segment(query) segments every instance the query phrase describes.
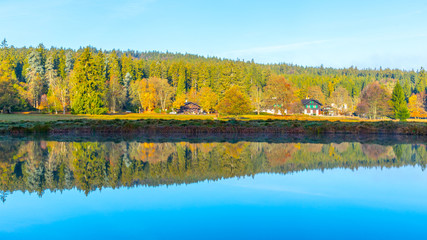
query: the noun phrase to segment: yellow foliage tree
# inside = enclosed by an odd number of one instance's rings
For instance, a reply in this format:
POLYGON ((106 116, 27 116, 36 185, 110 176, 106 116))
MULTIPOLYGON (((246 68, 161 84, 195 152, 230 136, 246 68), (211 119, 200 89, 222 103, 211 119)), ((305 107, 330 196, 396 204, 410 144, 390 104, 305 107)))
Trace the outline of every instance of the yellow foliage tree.
POLYGON ((143 80, 138 80, 133 83, 131 87, 132 87, 132 96, 134 103, 136 103, 140 104, 142 110, 145 111, 152 111, 156 106, 157 101, 156 90, 154 84, 149 82, 147 79, 141 79, 143 80))
POLYGON ((187 94, 186 97, 187 95, 187 99, 190 103, 191 102, 199 104, 200 100, 200 95, 195 89, 191 89, 187 94))
POLYGON ((422 101, 421 100, 423 99, 418 99, 418 96, 414 94, 410 97, 409 96, 408 106, 410 113, 410 117, 418 118, 423 117, 426 115, 426 111, 424 109, 422 101))
POLYGON ((202 108, 205 112, 211 113, 211 111, 215 109, 218 102, 218 95, 214 92, 213 92, 211 88, 207 87, 202 87, 199 94, 200 98, 200 104, 202 108))
POLYGON ((142 108, 146 111, 150 111, 154 110, 157 101, 156 92, 155 88, 153 83, 148 83, 146 87, 141 89, 142 94, 140 94, 140 99, 142 108))
POLYGON ((179 109, 182 105, 183 107, 186 101, 186 95, 182 93, 183 94, 178 95, 173 103, 173 108, 175 109, 179 109))

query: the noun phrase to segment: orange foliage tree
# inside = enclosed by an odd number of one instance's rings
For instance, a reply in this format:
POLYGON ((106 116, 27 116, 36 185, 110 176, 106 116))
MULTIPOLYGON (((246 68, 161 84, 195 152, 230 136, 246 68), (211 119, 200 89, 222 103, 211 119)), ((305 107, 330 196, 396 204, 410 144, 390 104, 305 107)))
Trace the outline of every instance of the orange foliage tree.
POLYGON ((423 102, 422 101, 422 96, 419 97, 418 95, 414 94, 410 97, 409 98, 408 106, 410 113, 410 117, 417 118, 423 117, 427 115, 426 111, 425 111, 423 102))

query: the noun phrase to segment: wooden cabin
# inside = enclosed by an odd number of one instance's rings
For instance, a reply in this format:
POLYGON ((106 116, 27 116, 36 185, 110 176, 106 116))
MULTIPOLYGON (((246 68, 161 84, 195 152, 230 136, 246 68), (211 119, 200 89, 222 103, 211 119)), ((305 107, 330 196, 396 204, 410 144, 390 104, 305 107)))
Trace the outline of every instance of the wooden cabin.
POLYGON ((318 100, 312 99, 304 99, 300 101, 302 102, 304 109, 304 114, 311 115, 320 115, 322 110, 322 104, 318 100))
POLYGON ((179 114, 200 114, 202 113, 202 109, 201 106, 195 103, 191 102, 185 102, 185 104, 178 109, 177 112, 179 114))

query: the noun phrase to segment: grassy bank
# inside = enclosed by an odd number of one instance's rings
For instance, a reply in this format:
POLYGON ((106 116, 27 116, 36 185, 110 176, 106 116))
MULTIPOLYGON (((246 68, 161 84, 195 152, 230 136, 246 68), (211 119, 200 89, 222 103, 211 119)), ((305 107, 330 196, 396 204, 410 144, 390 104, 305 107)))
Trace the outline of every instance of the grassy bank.
POLYGON ((300 119, 295 115, 294 118, 263 116, 252 116, 239 119, 226 118, 215 120, 213 115, 184 116, 164 115, 163 119, 160 115, 152 116, 135 114, 131 115, 83 116, 75 116, 67 115, 63 116, 47 115, 43 116, 21 115, 2 115, 8 116, 10 120, 0 119, 0 133, 5 134, 37 133, 56 134, 91 134, 95 133, 120 134, 177 134, 181 133, 190 134, 216 134, 235 133, 239 134, 268 133, 283 134, 287 133, 308 134, 324 134, 328 133, 339 134, 391 134, 414 135, 427 135, 427 124, 423 122, 370 121, 359 121, 355 119, 344 119, 346 120, 324 118, 300 119))

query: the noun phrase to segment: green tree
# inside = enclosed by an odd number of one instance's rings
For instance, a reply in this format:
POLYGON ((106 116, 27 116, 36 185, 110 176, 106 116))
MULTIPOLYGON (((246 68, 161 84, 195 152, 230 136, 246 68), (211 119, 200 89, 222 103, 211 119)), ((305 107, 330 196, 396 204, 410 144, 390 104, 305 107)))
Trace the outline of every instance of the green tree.
POLYGON ((30 95, 31 95, 31 101, 34 108, 38 108, 40 101, 40 96, 44 93, 45 77, 45 70, 43 64, 43 57, 41 52, 36 49, 32 49, 30 53, 27 58, 28 63, 27 74, 26 76, 30 95))
POLYGON ((76 114, 102 114, 107 112, 105 97, 105 78, 102 62, 103 62, 101 54, 95 55, 91 52, 89 48, 85 48, 77 60, 71 79, 71 104, 72 112, 76 114))
POLYGON ((417 93, 424 93, 426 88, 426 84, 427 78, 425 69, 422 67, 421 67, 419 72, 419 76, 418 81, 415 86, 415 89, 417 93))
POLYGON ((122 80, 121 72, 118 58, 116 52, 113 51, 108 57, 107 71, 108 77, 107 86, 108 84, 108 89, 107 96, 109 104, 110 111, 114 113, 121 110, 125 103, 126 99, 126 91, 125 87, 121 84, 122 80))
POLYGON ((242 92, 238 86, 234 85, 231 88, 224 93, 224 97, 220 100, 218 107, 218 109, 219 113, 224 114, 235 115, 239 115, 249 113, 251 110, 251 102, 249 98, 242 92))
POLYGON ((19 106, 20 102, 19 94, 17 90, 14 86, 16 83, 16 77, 12 67, 9 61, 4 60, 0 62, 0 110, 2 114, 7 112, 11 113, 13 109, 14 111, 19 106))
POLYGON ((404 121, 411 116, 405 99, 405 95, 401 86, 399 82, 398 81, 393 90, 392 96, 391 100, 394 112, 395 118, 401 120, 399 121, 404 121))

